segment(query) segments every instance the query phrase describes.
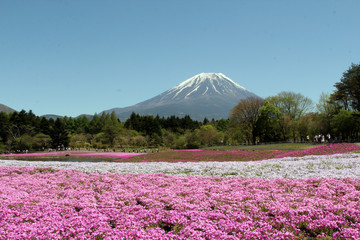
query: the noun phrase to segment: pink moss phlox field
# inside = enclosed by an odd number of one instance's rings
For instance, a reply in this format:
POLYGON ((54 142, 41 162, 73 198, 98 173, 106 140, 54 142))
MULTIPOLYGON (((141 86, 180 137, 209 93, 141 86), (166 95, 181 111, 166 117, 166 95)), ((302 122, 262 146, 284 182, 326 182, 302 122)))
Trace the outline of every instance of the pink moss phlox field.
POLYGON ((175 152, 200 152, 204 150, 201 149, 182 149, 178 150, 172 150, 175 152))
POLYGON ((354 144, 348 143, 335 143, 333 144, 329 144, 302 150, 289 152, 277 155, 276 158, 289 157, 300 157, 310 155, 326 155, 337 154, 348 153, 358 151, 360 151, 360 146, 354 144))
POLYGON ((73 170, 56 170, 48 168, 22 167, 0 167, 0 239, 310 239, 318 237, 324 239, 360 239, 360 179, 347 178, 343 179, 263 179, 257 178, 183 177, 160 174, 88 174, 73 170))
POLYGON ((275 158, 294 157, 300 157, 308 155, 326 155, 346 153, 357 151, 360 151, 360 146, 348 143, 337 143, 335 144, 327 144, 303 150, 294 151, 284 150, 242 150, 222 151, 210 150, 192 149, 176 150, 157 153, 152 154, 136 153, 112 152, 60 152, 38 153, 16 154, 5 154, 0 156, 9 157, 59 157, 69 155, 75 157, 119 157, 117 161, 152 162, 150 161, 161 162, 186 162, 209 161, 255 161, 275 158))
POLYGON ((75 156, 92 157, 112 157, 127 158, 144 154, 145 153, 132 153, 114 152, 99 152, 95 153, 94 152, 90 153, 84 153, 76 154, 77 153, 71 154, 71 156, 75 156))
POLYGON ((358 151, 360 151, 360 146, 349 143, 336 143, 332 144, 327 144, 314 147, 308 149, 295 151, 287 150, 236 150, 226 151, 190 149, 184 150, 178 150, 158 153, 154 154, 144 155, 138 157, 132 158, 132 160, 141 162, 142 161, 153 161, 158 162, 162 161, 169 162, 186 162, 209 161, 256 161, 276 158, 293 157, 300 157, 310 155, 326 155, 348 153, 358 151))

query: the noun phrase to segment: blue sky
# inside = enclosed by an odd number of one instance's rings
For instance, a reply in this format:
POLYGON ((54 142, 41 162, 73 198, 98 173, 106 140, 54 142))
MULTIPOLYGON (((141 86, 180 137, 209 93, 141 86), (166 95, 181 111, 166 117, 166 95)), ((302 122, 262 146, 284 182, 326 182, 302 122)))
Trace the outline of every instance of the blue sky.
POLYGON ((354 63, 360 63, 360 0, 299 0, 295 1, 279 0, 137 0, 130 1, 112 0, 0 0, 0 79, 1 87, 0 102, 17 110, 32 110, 36 115, 51 114, 74 116, 98 113, 112 108, 129 106, 153 97, 201 72, 220 72, 261 97, 273 96, 282 91, 291 91, 302 94, 317 103, 322 92, 331 93, 344 72, 354 63))

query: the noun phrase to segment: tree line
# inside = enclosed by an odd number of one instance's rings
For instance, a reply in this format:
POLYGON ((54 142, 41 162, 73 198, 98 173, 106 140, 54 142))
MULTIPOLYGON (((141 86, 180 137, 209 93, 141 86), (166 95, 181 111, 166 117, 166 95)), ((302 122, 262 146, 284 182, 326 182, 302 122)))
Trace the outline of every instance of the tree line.
POLYGON ((234 107, 230 116, 231 121, 237 126, 237 129, 245 142, 253 144, 260 142, 266 142, 289 141, 297 142, 314 141, 359 141, 360 119, 360 64, 352 64, 350 68, 344 72, 340 82, 335 83, 335 91, 331 94, 322 93, 319 101, 315 108, 311 99, 300 94, 292 92, 281 92, 277 95, 265 99, 255 98, 251 98, 242 100, 234 107))
POLYGON ((96 114, 90 119, 86 116, 81 116, 76 118, 68 117, 63 117, 54 119, 36 116, 31 110, 29 112, 23 111, 10 113, 0 112, 0 151, 35 151, 52 149, 56 150, 69 148, 105 149, 124 148, 129 147, 133 148, 156 147, 161 147, 180 148, 187 147, 185 143, 178 141, 179 136, 187 134, 202 126, 203 122, 192 120, 188 115, 182 118, 173 116, 167 117, 140 116, 139 114, 132 113, 129 119, 122 123, 113 112, 111 114, 103 113, 100 115, 96 114))
POLYGON ((276 95, 265 98, 249 98, 241 100, 232 110, 228 119, 195 121, 188 116, 181 118, 175 116, 163 117, 148 115, 144 116, 134 113, 124 122, 120 121, 114 112, 110 114, 103 113, 100 115, 96 114, 90 119, 86 116, 81 116, 76 118, 64 117, 53 119, 37 116, 30 110, 10 113, 0 112, 0 152, 11 151, 36 151, 50 149, 80 148, 95 149, 113 149, 161 147, 177 149, 188 148, 195 148, 216 145, 256 144, 274 142, 353 141, 359 141, 360 121, 360 65, 352 64, 350 68, 344 72, 340 82, 335 84, 335 91, 331 94, 323 93, 315 107, 311 100, 299 93, 283 91, 276 95))

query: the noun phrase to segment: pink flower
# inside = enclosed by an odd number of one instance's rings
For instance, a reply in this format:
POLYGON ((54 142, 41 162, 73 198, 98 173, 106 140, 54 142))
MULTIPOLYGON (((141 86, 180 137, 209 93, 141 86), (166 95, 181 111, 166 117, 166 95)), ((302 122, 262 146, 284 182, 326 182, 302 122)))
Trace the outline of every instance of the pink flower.
POLYGON ((108 173, 102 174, 94 173, 88 174, 73 170, 42 169, 33 167, 0 167, 0 239, 62 239, 66 238, 83 239, 246 239, 281 239, 308 238, 314 236, 320 236, 326 238, 347 238, 351 236, 360 237, 360 210, 359 206, 360 192, 360 179, 347 178, 343 179, 278 179, 202 177, 180 177, 161 174, 116 174, 108 173))

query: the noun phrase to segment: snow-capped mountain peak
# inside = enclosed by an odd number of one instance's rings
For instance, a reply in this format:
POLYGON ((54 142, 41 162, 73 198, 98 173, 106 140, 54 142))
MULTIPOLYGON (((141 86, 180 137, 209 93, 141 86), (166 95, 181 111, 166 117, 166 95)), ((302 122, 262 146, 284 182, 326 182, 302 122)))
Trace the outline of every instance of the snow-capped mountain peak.
POLYGON ((133 111, 142 114, 147 114, 163 116, 183 116, 188 115, 197 120, 203 120, 204 117, 218 119, 228 117, 232 109, 239 101, 239 100, 251 97, 257 97, 257 95, 249 91, 221 73, 200 73, 182 82, 176 86, 150 99, 144 101, 132 106, 120 109, 119 108, 107 110, 106 112, 115 110, 116 114, 122 119, 126 119, 133 111))
POLYGON ((186 99, 192 97, 208 95, 234 95, 238 91, 243 91, 248 92, 245 88, 241 86, 223 74, 221 73, 201 73, 186 80, 163 94, 162 95, 163 99, 168 99, 171 95, 171 99, 175 100, 186 99))
POLYGON ((220 83, 226 81, 232 84, 237 87, 245 90, 245 88, 236 83, 232 80, 223 74, 221 73, 201 73, 199 74, 194 76, 186 80, 175 87, 172 89, 182 89, 188 87, 193 87, 197 85, 201 84, 207 81, 209 81, 213 86, 215 82, 216 82, 220 83))

